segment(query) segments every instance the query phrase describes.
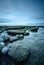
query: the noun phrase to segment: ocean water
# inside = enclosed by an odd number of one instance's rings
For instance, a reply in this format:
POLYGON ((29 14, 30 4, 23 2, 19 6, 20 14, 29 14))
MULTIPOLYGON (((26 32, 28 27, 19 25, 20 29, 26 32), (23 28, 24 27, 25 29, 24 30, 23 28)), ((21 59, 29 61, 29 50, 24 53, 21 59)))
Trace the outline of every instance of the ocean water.
POLYGON ((26 64, 27 65, 44 65, 44 28, 39 28, 38 32, 35 33, 31 32, 30 33, 30 34, 27 38, 27 42, 28 42, 31 48, 31 53, 29 58, 26 64))
MULTIPOLYGON (((44 28, 40 28, 39 27, 38 32, 29 32, 29 36, 25 36, 23 40, 22 41, 21 40, 22 44, 26 45, 24 44, 28 44, 28 47, 29 45, 31 49, 29 58, 28 59, 26 63, 24 64, 27 65, 44 65, 44 28)), ((18 42, 19 42, 19 41, 18 40, 18 42)))

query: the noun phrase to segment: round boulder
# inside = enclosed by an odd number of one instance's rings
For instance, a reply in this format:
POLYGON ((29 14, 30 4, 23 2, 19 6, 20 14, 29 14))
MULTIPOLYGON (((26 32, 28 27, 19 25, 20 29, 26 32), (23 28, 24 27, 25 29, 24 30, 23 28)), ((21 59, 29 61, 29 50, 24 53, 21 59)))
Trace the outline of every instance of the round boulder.
POLYGON ((9 48, 7 47, 5 47, 0 51, 4 54, 6 54, 8 52, 9 48))
POLYGON ((12 58, 18 62, 20 62, 25 61, 28 57, 30 53, 30 48, 23 45, 19 45, 15 44, 16 45, 12 44, 13 46, 12 45, 10 49, 9 47, 8 55, 12 57, 12 58))

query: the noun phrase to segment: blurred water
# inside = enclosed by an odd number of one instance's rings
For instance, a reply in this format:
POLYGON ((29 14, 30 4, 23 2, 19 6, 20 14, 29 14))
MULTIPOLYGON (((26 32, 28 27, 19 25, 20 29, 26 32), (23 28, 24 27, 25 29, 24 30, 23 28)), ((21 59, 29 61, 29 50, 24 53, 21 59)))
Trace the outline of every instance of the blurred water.
POLYGON ((30 34, 27 38, 29 39, 27 40, 30 45, 31 49, 31 54, 26 64, 27 65, 44 65, 44 28, 39 28, 38 32, 36 33, 30 32, 30 34), (30 43, 30 41, 31 41, 31 42, 30 43))
POLYGON ((28 32, 30 33, 29 36, 25 36, 23 40, 22 41, 21 40, 22 44, 26 45, 26 43, 29 47, 30 45, 31 50, 29 58, 26 63, 25 65, 44 65, 44 28, 39 28, 38 32, 34 33, 36 32, 28 32))

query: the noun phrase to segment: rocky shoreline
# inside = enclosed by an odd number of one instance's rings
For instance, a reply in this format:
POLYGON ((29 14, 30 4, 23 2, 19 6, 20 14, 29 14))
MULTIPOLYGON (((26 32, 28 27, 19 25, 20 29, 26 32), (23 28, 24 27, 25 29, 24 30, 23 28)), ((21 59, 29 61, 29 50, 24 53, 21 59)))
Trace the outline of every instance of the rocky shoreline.
MULTIPOLYGON (((30 42, 27 41, 27 42, 23 42, 22 40, 26 38, 24 38, 25 36, 29 36, 31 31, 36 33, 38 31, 39 27, 34 27, 34 28, 20 28, 20 29, 18 28, 18 29, 15 29, 13 30, 13 28, 11 28, 9 30, 7 29, 6 30, 4 29, 4 30, 0 30, 0 57, 1 59, 0 59, 0 63, 1 63, 1 60, 3 64, 0 64, 0 65, 22 65, 23 64, 23 65, 26 65, 26 63, 28 60, 29 57, 30 57, 30 54, 31 54, 31 48, 29 44, 30 42), (4 60, 4 59, 6 59, 4 60), (4 61, 4 63, 3 62, 4 61), (4 63, 6 63, 4 64, 4 63), (7 64, 7 63, 9 63, 7 64), (20 40, 20 41, 19 40, 20 40), (3 58, 2 58, 3 57, 3 58)), ((32 64, 29 62, 29 65, 34 65, 33 63, 32 64)), ((1 29, 1 28, 0 28, 1 29)), ((32 42, 32 41, 31 41, 32 42)), ((35 65, 36 65, 36 64, 35 65)))

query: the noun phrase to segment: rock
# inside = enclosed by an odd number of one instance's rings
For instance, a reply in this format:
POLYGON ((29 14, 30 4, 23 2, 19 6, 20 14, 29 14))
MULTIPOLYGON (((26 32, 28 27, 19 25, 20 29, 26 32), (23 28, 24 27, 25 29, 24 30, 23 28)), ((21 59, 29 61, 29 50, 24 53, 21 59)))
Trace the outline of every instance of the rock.
POLYGON ((30 30, 33 32, 37 32, 39 28, 37 27, 33 28, 30 30))
POLYGON ((18 30, 7 30, 8 34, 13 35, 20 34, 24 34, 24 31, 20 30, 22 31, 18 30))
POLYGON ((5 46, 4 42, 0 42, 0 50, 5 47, 5 46))
POLYGON ((25 37, 21 34, 16 37, 19 38, 19 39, 25 37))
POLYGON ((11 49, 12 44, 10 42, 6 47, 2 48, 1 52, 4 54, 7 54, 9 49, 10 47, 11 49))
POLYGON ((10 34, 9 36, 5 30, 2 34, 1 32, 1 39, 2 37, 4 41, 8 40, 10 38, 10 34))
POLYGON ((9 48, 7 47, 5 47, 0 51, 4 54, 6 54, 8 52, 9 48))
POLYGON ((4 41, 3 38, 0 37, 0 42, 3 42, 4 41))
POLYGON ((17 40, 19 39, 15 36, 11 36, 10 38, 10 42, 12 42, 17 40))
POLYGON ((5 31, 0 34, 6 34, 7 35, 8 34, 7 31, 5 31))
POLYGON ((26 60, 27 59, 29 54, 30 54, 30 48, 26 46, 16 43, 17 44, 13 43, 11 47, 10 49, 9 47, 8 55, 12 57, 12 58, 18 62, 22 62, 26 60))
POLYGON ((16 37, 20 36, 18 35, 17 33, 16 37))
POLYGON ((24 34, 25 35, 29 35, 29 30, 26 30, 24 34))
POLYGON ((12 44, 10 43, 5 47, 11 48, 12 44))

